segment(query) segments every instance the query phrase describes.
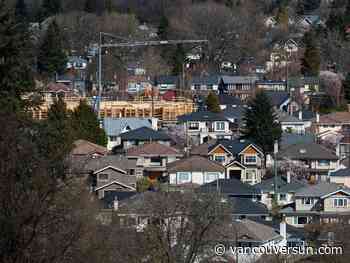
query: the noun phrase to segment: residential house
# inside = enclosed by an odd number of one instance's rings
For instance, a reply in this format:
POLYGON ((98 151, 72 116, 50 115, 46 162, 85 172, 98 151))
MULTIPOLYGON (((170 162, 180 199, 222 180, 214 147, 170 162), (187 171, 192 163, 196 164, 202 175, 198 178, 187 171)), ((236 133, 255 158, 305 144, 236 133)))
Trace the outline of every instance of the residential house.
POLYGON ((239 98, 228 94, 220 94, 218 95, 219 103, 221 110, 224 110, 232 107, 236 107, 241 106, 242 103, 239 98))
POLYGON ((310 133, 301 134, 293 133, 289 133, 284 132, 282 135, 280 142, 280 144, 279 144, 282 150, 291 146, 291 145, 298 144, 307 144, 315 142, 316 140, 314 135, 310 133))
POLYGON ((117 155, 109 155, 103 157, 92 159, 87 163, 84 169, 90 173, 91 190, 97 194, 100 199, 104 197, 105 193, 109 191, 121 191, 126 192, 131 191, 136 191, 136 183, 137 179, 143 177, 143 171, 142 167, 138 167, 136 160, 129 160, 123 156, 117 155))
POLYGON ((313 185, 309 185, 296 191, 295 196, 295 203, 284 208, 280 212, 285 218, 288 224, 298 227, 303 227, 308 224, 315 223, 335 223, 341 221, 344 216, 347 223, 350 213, 350 189, 335 183, 321 182, 313 185))
POLYGON ((290 98, 289 93, 285 91, 265 91, 265 93, 270 100, 271 103, 276 110, 284 111, 287 112, 291 101, 290 98))
POLYGON ((312 180, 326 180, 329 172, 333 171, 337 169, 339 165, 339 157, 337 156, 327 148, 319 144, 315 143, 301 143, 287 147, 278 153, 278 159, 279 165, 283 165, 284 162, 288 162, 292 165, 298 166, 306 170, 312 180))
POLYGON ((79 56, 69 56, 68 59, 68 61, 66 65, 66 69, 84 70, 87 68, 88 62, 87 60, 79 56))
POLYGON ((297 118, 304 123, 305 130, 311 127, 312 125, 312 120, 316 117, 316 113, 312 112, 313 111, 302 109, 297 110, 299 111, 293 111, 293 116, 297 118))
POLYGON ((150 90, 152 87, 151 81, 144 75, 131 75, 133 76, 128 76, 127 81, 127 89, 128 93, 138 93, 142 92, 146 90, 150 90))
POLYGON ((98 145, 88 141, 79 139, 81 140, 76 140, 73 144, 73 150, 71 151, 71 155, 77 157, 83 156, 84 157, 94 158, 103 156, 107 155, 109 151, 108 150, 107 148, 100 145, 98 145))
POLYGON ((329 176, 329 181, 332 183, 340 184, 350 188, 350 168, 342 168, 330 173, 329 176))
POLYGON ((232 218, 235 219, 246 219, 244 218, 253 219, 257 219, 268 220, 270 219, 270 215, 267 206, 262 203, 256 200, 252 200, 248 198, 238 197, 228 197, 227 200, 229 202, 231 209, 232 218))
POLYGON ((256 86, 257 90, 272 91, 286 91, 286 82, 284 81, 266 80, 258 80, 260 81, 256 81, 256 86))
POLYGON ((182 154, 176 149, 172 147, 162 144, 155 142, 145 144, 134 147, 127 149, 126 154, 127 159, 132 160, 137 160, 137 166, 143 167, 144 175, 148 177, 149 179, 154 180, 158 179, 161 180, 165 177, 166 173, 166 168, 167 164, 175 161, 182 157, 182 154))
POLYGON ((246 101, 255 94, 255 84, 258 79, 258 77, 254 76, 222 76, 219 83, 219 92, 222 93, 228 93, 239 98, 240 100, 244 102, 246 101))
POLYGON ((263 171, 262 169, 264 161, 264 155, 260 147, 253 143, 247 140, 235 139, 237 140, 220 140, 214 145, 210 146, 208 153, 208 158, 221 164, 225 166, 226 170, 227 178, 233 179, 237 179, 249 184, 255 184, 260 182, 263 175, 263 171))
POLYGON ((218 163, 207 159, 203 157, 199 156, 192 156, 173 162, 167 164, 167 169, 169 176, 169 183, 172 185, 182 185, 186 184, 195 185, 201 185, 207 183, 212 182, 218 179, 225 179, 225 167, 218 163))
POLYGON ((164 132, 156 131, 148 127, 142 127, 121 134, 120 136, 121 144, 119 148, 123 149, 124 151, 132 147, 149 143, 155 142, 169 146, 170 146, 171 142, 171 138, 166 134, 164 132))
POLYGON ((283 132, 291 133, 304 134, 305 132, 305 125, 303 121, 285 112, 278 112, 278 119, 281 125, 281 128, 283 132))
POLYGON ((328 114, 322 115, 316 114, 316 118, 312 124, 312 128, 315 134, 322 140, 324 140, 326 136, 330 133, 340 134, 343 131, 350 129, 350 112, 334 112, 328 114))
POLYGON ((86 78, 86 73, 83 69, 78 71, 71 71, 65 74, 56 76, 56 83, 64 84, 74 90, 74 92, 83 95, 81 96, 85 96, 86 94, 87 81, 86 78))
POLYGON ((119 146, 121 144, 120 135, 123 133, 137 129, 143 127, 148 127, 157 130, 158 122, 157 118, 109 118, 107 117, 103 119, 103 127, 105 131, 108 138, 107 149, 112 150, 115 146, 119 146))
POLYGON ((207 158, 208 154, 209 148, 217 143, 217 141, 216 139, 212 139, 204 143, 197 146, 191 147, 190 151, 190 155, 197 155, 202 156, 207 158))
POLYGON ((179 77, 177 76, 170 76, 164 75, 156 78, 153 83, 159 91, 161 94, 169 90, 176 90, 179 83, 179 77))
POLYGON ((211 75, 207 76, 193 76, 190 82, 191 90, 194 91, 203 91, 207 92, 210 91, 214 91, 214 92, 218 91, 219 77, 220 76, 215 75, 211 75))
POLYGON ((341 161, 348 159, 349 161, 350 157, 350 135, 348 131, 344 131, 346 132, 343 132, 343 137, 340 139, 336 145, 336 153, 339 157, 341 161))
POLYGON ((284 176, 278 175, 276 179, 274 177, 264 180, 255 186, 261 193, 261 202, 266 205, 269 209, 273 209, 274 200, 278 206, 283 206, 289 204, 294 203, 295 199, 295 193, 297 190, 306 186, 307 182, 298 179, 291 176, 289 172, 284 176), (277 193, 275 193, 275 181, 277 184, 277 193))
POLYGON ((232 133, 229 128, 229 122, 227 118, 221 113, 215 113, 207 111, 199 111, 197 112, 193 112, 190 114, 183 115, 178 117, 178 121, 183 124, 185 134, 192 144, 196 145, 201 144, 211 139, 216 139, 231 138, 232 133))
POLYGON ((244 128, 245 122, 241 119, 243 119, 245 110, 246 110, 246 106, 239 106, 235 107, 228 107, 223 111, 223 115, 229 120, 229 128, 233 133, 233 135, 240 135, 240 130, 243 126, 244 128))
POLYGON ((77 97, 78 95, 72 88, 61 83, 58 83, 50 82, 41 93, 43 97, 43 98, 46 102, 50 102, 54 99, 58 99, 60 97, 64 98, 73 97, 77 97))

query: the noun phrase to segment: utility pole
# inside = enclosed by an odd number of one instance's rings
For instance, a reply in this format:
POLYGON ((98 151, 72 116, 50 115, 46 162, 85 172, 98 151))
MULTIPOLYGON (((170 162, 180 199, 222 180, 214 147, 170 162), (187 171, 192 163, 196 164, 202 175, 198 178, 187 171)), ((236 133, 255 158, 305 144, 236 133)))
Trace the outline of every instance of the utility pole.
POLYGON ((278 141, 276 140, 274 144, 274 199, 277 201, 278 182, 277 173, 277 162, 278 146, 278 141))
POLYGON ((108 33, 100 32, 99 35, 99 48, 98 75, 98 79, 99 93, 96 104, 97 105, 96 109, 96 111, 97 109, 99 120, 101 116, 100 113, 100 107, 102 96, 102 88, 103 90, 102 83, 102 49, 105 48, 115 48, 136 47, 151 46, 168 45, 191 44, 195 44, 208 43, 208 40, 171 40, 149 41, 135 41, 131 42, 129 41, 118 43, 111 43, 103 44, 102 41, 103 43, 102 35, 110 36, 111 37, 125 40, 125 38, 119 37, 108 33))

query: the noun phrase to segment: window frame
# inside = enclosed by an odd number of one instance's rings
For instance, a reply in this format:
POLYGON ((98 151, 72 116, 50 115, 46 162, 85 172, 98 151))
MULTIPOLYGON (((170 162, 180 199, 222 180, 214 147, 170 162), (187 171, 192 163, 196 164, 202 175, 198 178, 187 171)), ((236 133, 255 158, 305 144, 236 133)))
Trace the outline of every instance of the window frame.
POLYGON ((225 126, 226 126, 224 121, 218 121, 216 122, 215 123, 215 131, 225 131, 225 126))
POLYGON ((220 173, 218 172, 206 172, 204 176, 204 182, 207 183, 214 181, 220 178, 220 173), (214 180, 213 177, 211 176, 215 175, 215 176, 214 180))
POLYGON ((244 155, 244 163, 247 164, 257 164, 257 155, 256 154, 254 155, 244 155), (256 159, 254 160, 256 161, 252 162, 247 161, 248 158, 252 158, 253 157, 256 159))
POLYGON ((189 172, 177 172, 176 176, 177 176, 176 180, 178 181, 176 182, 181 184, 191 182, 191 173, 189 172), (184 176, 185 175, 189 178, 186 180, 182 180, 181 176, 184 176))
POLYGON ((98 181, 104 182, 108 182, 109 180, 109 174, 105 173, 98 173, 97 176, 98 181), (106 175, 107 177, 107 179, 101 179, 100 176, 102 175, 106 175))
POLYGON ((336 197, 338 198, 333 198, 333 207, 336 208, 347 208, 348 206, 348 199, 343 197, 339 198, 341 197, 336 197), (342 201, 342 205, 340 205, 340 201, 342 201))

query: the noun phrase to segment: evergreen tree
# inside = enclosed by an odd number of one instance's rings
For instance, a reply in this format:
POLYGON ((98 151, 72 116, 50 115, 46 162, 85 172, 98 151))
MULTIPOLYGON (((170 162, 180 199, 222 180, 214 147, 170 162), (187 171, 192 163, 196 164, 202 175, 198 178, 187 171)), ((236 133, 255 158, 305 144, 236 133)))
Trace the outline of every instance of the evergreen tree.
POLYGON ((319 9, 320 4, 320 0, 304 0, 303 3, 304 1, 304 6, 305 12, 309 13, 317 9, 318 7, 319 9))
POLYGON ((330 31, 336 31, 340 33, 343 33, 344 25, 344 20, 343 16, 339 14, 339 13, 336 9, 332 8, 330 13, 326 22, 327 29, 330 31))
POLYGON ((218 97, 214 92, 210 92, 207 97, 206 100, 206 102, 207 110, 216 113, 221 112, 221 110, 218 97))
POLYGON ((55 15, 61 12, 62 10, 61 0, 43 0, 42 5, 42 10, 41 14, 42 18, 45 18, 50 16, 55 15))
POLYGON ((346 76, 345 80, 343 82, 343 86, 345 98, 350 105, 350 74, 349 72, 346 76))
POLYGON ((253 141, 261 147, 265 154, 273 151, 273 147, 275 140, 280 140, 282 132, 280 125, 277 121, 277 117, 275 113, 272 105, 269 99, 265 93, 261 91, 257 93, 255 97, 249 102, 244 114, 243 120, 245 123, 245 128, 241 131, 243 135, 242 138, 248 139, 253 141))
POLYGON ((296 6, 296 13, 301 16, 302 15, 306 14, 305 13, 304 1, 302 0, 298 0, 296 6))
POLYGON ((88 13, 96 13, 97 9, 97 4, 96 0, 86 0, 85 4, 84 11, 88 13))
POLYGON ((20 110, 29 105, 32 102, 28 100, 23 100, 23 95, 34 90, 34 84, 32 70, 32 51, 31 49, 28 32, 26 31, 26 27, 16 20, 14 13, 9 10, 6 6, 5 1, 0 0, 0 38, 1 40, 0 49, 0 107, 3 111, 7 107, 11 112, 20 110))
POLYGON ((22 21, 22 22, 27 19, 28 14, 27 7, 24 0, 17 0, 15 8, 15 16, 17 21, 22 21))
POLYGON ((182 73, 183 65, 185 61, 186 57, 186 54, 184 49, 182 45, 177 45, 175 51, 174 49, 172 56, 171 55, 172 62, 171 60, 172 68, 172 73, 175 75, 181 75, 182 73))
POLYGON ((169 22, 168 19, 166 15, 162 15, 160 19, 160 20, 158 28, 158 35, 160 38, 160 39, 164 40, 168 39, 169 22))
POLYGON ((46 35, 40 48, 40 52, 38 58, 38 69, 42 72, 51 75, 55 73, 61 73, 65 70, 67 60, 67 56, 63 48, 63 42, 60 30, 55 20, 49 25, 46 35))
POLYGON ((107 146, 107 137, 104 129, 100 128, 99 121, 96 114, 90 106, 85 101, 81 100, 79 106, 73 111, 72 116, 72 125, 75 135, 75 139, 84 139, 89 141, 103 146, 107 146))
POLYGON ((320 66, 320 51, 318 46, 316 42, 316 37, 314 32, 310 31, 310 32, 305 33, 304 38, 305 49, 304 53, 304 57, 302 58, 301 65, 301 73, 305 76, 316 76, 319 74, 320 66))
POLYGON ((343 20, 344 22, 344 26, 346 27, 350 26, 350 1, 348 1, 346 7, 343 20))

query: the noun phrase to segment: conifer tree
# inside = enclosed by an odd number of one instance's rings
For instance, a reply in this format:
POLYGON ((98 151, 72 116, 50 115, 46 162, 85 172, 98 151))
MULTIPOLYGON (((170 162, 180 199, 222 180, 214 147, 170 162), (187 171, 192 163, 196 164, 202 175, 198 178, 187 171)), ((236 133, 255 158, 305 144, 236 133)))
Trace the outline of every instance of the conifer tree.
POLYGON ((27 7, 26 4, 24 0, 17 0, 15 8, 15 16, 17 21, 22 21, 27 19, 28 13, 27 7))
POLYGON ((73 111, 72 116, 72 126, 74 131, 74 135, 75 139, 84 139, 89 141, 103 146, 107 146, 107 137, 105 132, 101 127, 100 129, 99 121, 96 114, 93 110, 92 107, 87 104, 86 101, 81 100, 79 106, 73 111))
POLYGON ((214 92, 210 92, 207 97, 206 100, 206 102, 207 110, 216 113, 221 112, 221 110, 218 97, 214 92))
POLYGON ((159 38, 164 40, 168 39, 169 22, 167 17, 166 15, 162 15, 160 19, 160 20, 158 28, 158 36, 161 37, 159 38))
POLYGON ((350 73, 347 73, 345 80, 343 82, 344 95, 346 100, 349 105, 350 103, 350 73))
POLYGON ((318 76, 320 68, 320 50, 318 46, 316 41, 316 37, 314 32, 310 31, 310 32, 305 33, 304 38, 305 49, 304 53, 304 57, 302 59, 301 64, 301 73, 305 76, 318 76))
POLYGON ((253 141, 262 148, 265 154, 266 153, 272 152, 275 139, 276 140, 280 140, 282 132, 280 125, 277 121, 277 117, 275 113, 272 105, 269 99, 265 93, 261 91, 256 94, 255 98, 248 102, 248 106, 245 110, 243 120, 245 123, 244 129, 242 129, 242 138, 248 139, 253 141))
POLYGON ((62 7, 61 0, 43 0, 42 5, 42 14, 41 14, 43 18, 49 17, 53 15, 55 15, 61 12, 62 11, 62 7))
POLYGON ((177 45, 174 51, 173 52, 171 59, 173 60, 171 61, 172 67, 172 73, 175 75, 181 75, 182 73, 183 65, 185 61, 186 55, 185 51, 182 45, 177 45))
POLYGON ((59 27, 54 19, 48 28, 45 37, 40 48, 40 51, 38 59, 38 69, 43 73, 47 73, 51 75, 55 73, 61 73, 65 70, 67 60, 67 56, 63 48, 63 41, 59 27))

